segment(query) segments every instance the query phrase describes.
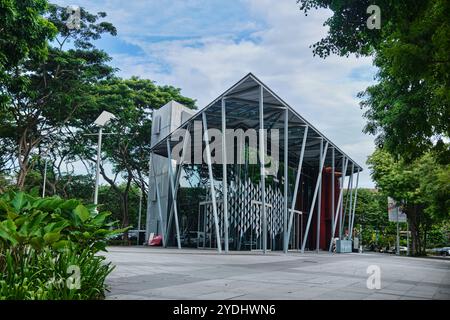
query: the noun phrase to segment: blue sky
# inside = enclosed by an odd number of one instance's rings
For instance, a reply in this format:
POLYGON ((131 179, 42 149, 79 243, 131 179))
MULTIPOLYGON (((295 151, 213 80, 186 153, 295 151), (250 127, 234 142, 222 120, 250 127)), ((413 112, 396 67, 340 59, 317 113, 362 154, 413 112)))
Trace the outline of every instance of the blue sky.
POLYGON ((361 133, 365 122, 356 94, 372 84, 375 71, 370 58, 340 57, 332 56, 324 60, 313 56, 310 46, 326 34, 326 29, 322 25, 331 12, 323 10, 312 12, 306 16, 300 12, 295 0, 131 0, 127 1, 113 0, 53 0, 57 5, 79 5, 92 12, 105 11, 108 15, 107 20, 113 23, 119 31, 116 37, 107 36, 98 42, 98 46, 106 50, 113 58, 112 64, 120 69, 119 75, 125 77, 134 75, 154 80, 159 84, 168 84, 182 88, 182 94, 196 99, 200 109, 250 71, 258 77, 365 169, 360 178, 360 186, 373 187, 365 161, 374 149, 373 137, 361 133))

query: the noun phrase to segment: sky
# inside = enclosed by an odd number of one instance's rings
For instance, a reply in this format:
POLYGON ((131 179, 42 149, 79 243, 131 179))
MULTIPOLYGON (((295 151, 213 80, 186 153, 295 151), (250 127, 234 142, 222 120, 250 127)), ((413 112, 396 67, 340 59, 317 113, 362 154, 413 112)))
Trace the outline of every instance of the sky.
POLYGON ((96 42, 97 46, 108 52, 113 58, 111 64, 120 69, 118 75, 122 77, 136 76, 153 80, 159 85, 172 85, 182 89, 182 94, 197 100, 197 105, 200 110, 250 71, 255 75, 360 165, 365 169, 360 175, 359 186, 372 188, 374 184, 365 162, 374 149, 373 137, 362 132, 365 122, 357 94, 373 83, 376 70, 372 65, 372 58, 364 58, 331 56, 325 59, 314 57, 310 46, 326 35, 327 29, 322 25, 332 12, 325 10, 312 11, 305 17, 294 0, 130 0, 54 0, 50 2, 62 5, 78 5, 91 12, 107 12, 107 21, 114 24, 118 31, 117 37, 107 36, 96 42))

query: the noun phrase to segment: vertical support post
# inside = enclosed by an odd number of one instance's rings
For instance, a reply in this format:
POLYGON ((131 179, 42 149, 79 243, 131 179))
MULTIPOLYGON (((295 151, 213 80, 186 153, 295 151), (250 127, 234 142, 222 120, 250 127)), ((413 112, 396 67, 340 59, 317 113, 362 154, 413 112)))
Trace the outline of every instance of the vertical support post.
POLYGON ((223 186, 223 199, 224 221, 224 249, 227 254, 229 250, 229 244, 228 235, 229 231, 228 218, 228 197, 227 174, 227 160, 226 137, 226 107, 225 98, 222 98, 221 102, 222 132, 222 162, 223 180, 222 178, 223 186))
MULTIPOLYGON (((306 144, 308 132, 308 126, 305 126, 305 129, 303 135, 302 145, 299 160, 297 171, 296 179, 294 189, 293 196, 292 194, 291 210, 289 219, 289 223, 287 233, 287 237, 286 242, 288 242, 290 238, 290 233, 292 228, 295 205, 298 191, 299 183, 301 177, 301 173, 304 155, 306 144)), ((303 226, 302 224, 301 229, 303 226)), ((287 248, 287 243, 286 246, 287 248)))
POLYGON ((317 197, 319 186, 320 181, 322 177, 322 172, 325 160, 325 156, 327 152, 328 146, 328 142, 327 140, 324 150, 323 154, 320 155, 320 162, 318 178, 317 179, 310 210, 307 223, 306 230, 303 240, 301 252, 304 253, 304 251, 306 243, 306 239, 307 239, 312 218, 312 214, 313 214, 317 197))
POLYGON ((177 239, 177 243, 178 249, 181 249, 181 244, 179 224, 178 214, 177 203, 177 198, 175 193, 174 180, 173 170, 172 165, 172 161, 170 143, 170 138, 167 138, 166 141, 168 157, 167 155, 168 163, 169 181, 172 197, 173 207, 175 218, 175 223, 177 239))
MULTIPOLYGON (((318 202, 317 217, 317 221, 316 232, 317 230, 316 239, 316 249, 317 253, 319 253, 320 245, 320 240, 321 220, 321 210, 322 206, 321 202, 322 196, 322 179, 323 181, 322 177, 319 182, 319 187, 318 202)), ((320 149, 320 155, 324 154, 323 153, 323 138, 321 138, 320 149)), ((325 156, 326 158, 326 154, 325 152, 325 156)), ((323 172, 323 167, 322 170, 323 172)))
MULTIPOLYGON (((335 226, 334 228, 335 223, 335 219, 334 215, 335 209, 335 149, 333 146, 332 151, 332 170, 331 175, 332 173, 331 182, 332 186, 331 187, 331 220, 332 230, 334 230, 335 230, 335 226)), ((331 239, 335 238, 334 237, 334 231, 332 232, 331 239)))
POLYGON ((397 227, 396 225, 397 229, 396 242, 396 255, 400 255, 400 250, 399 246, 400 242, 399 229, 399 209, 398 207, 396 208, 397 214, 397 227))
POLYGON ((407 221, 407 229, 406 227, 407 235, 407 256, 411 255, 410 254, 410 248, 409 233, 410 233, 409 228, 409 224, 407 221))
MULTIPOLYGON (((343 196, 343 192, 345 180, 345 172, 347 168, 348 162, 348 158, 344 157, 343 155, 342 163, 343 167, 342 172, 342 177, 340 185, 340 189, 338 201, 338 206, 337 206, 334 220, 337 222, 340 215, 340 221, 342 221, 342 210, 343 200, 342 202, 343 196)), ((331 252, 332 248, 333 238, 334 240, 337 224, 338 223, 335 223, 332 228, 331 240, 330 241, 329 248, 329 252, 331 252)), ((341 233, 342 228, 340 228, 340 233, 341 233)), ((340 239, 341 239, 341 235, 340 235, 340 239)))
MULTIPOLYGON (((358 192, 359 178, 360 169, 358 168, 356 181, 355 192, 355 197, 353 203, 353 207, 351 223, 351 230, 353 230, 354 226, 355 213, 356 209, 356 205, 358 192)), ((351 240, 353 237, 353 233, 351 236, 351 240)))
POLYGON ((351 227, 352 217, 353 191, 354 190, 353 186, 354 168, 354 163, 352 162, 351 176, 350 185, 350 199, 348 217, 349 221, 348 222, 348 228, 349 236, 348 234, 350 241, 352 238, 352 232, 351 227))
POLYGON ((207 123, 206 116, 205 112, 202 113, 203 126, 205 131, 204 134, 204 140, 206 145, 205 148, 206 155, 210 182, 211 200, 212 200, 213 212, 215 227, 218 254, 222 252, 220 237, 219 223, 218 218, 216 198, 212 168, 210 148, 209 143, 209 139, 207 123))
POLYGON ((262 247, 264 255, 267 250, 267 219, 266 210, 265 187, 265 146, 264 123, 264 116, 263 93, 264 89, 263 86, 260 86, 259 103, 259 115, 260 121, 259 140, 260 162, 261 187, 261 206, 263 221, 263 236, 262 238, 263 242, 262 247))
POLYGON ((339 223, 339 239, 343 240, 343 233, 342 235, 343 227, 342 229, 343 223, 343 215, 344 211, 343 208, 344 204, 343 199, 343 191, 345 184, 345 179, 348 161, 348 160, 344 155, 342 159, 341 170, 342 170, 341 175, 341 189, 342 195, 340 198, 340 204, 339 223))
POLYGON ((142 208, 142 203, 143 195, 142 186, 140 186, 139 191, 139 201, 138 216, 138 220, 137 227, 138 231, 137 238, 137 245, 139 245, 140 235, 141 226, 142 208))
POLYGON ((94 193, 94 205, 97 205, 98 203, 98 196, 99 180, 99 176, 101 152, 102 137, 102 133, 103 129, 102 127, 99 128, 98 137, 97 153, 96 170, 95 186, 94 193))
POLYGON ((285 109, 284 136, 284 220, 283 229, 284 227, 283 236, 284 234, 283 249, 284 253, 288 253, 288 240, 287 236, 288 222, 288 188, 289 184, 288 177, 288 144, 289 114, 289 109, 287 108, 285 109))
MULTIPOLYGON (((166 238, 166 234, 165 225, 162 216, 162 211, 161 207, 160 194, 159 187, 157 181, 155 173, 153 176, 154 178, 154 182, 156 194, 158 211, 159 212, 159 216, 161 227, 161 233, 163 245, 163 247, 167 247, 166 238)), ((151 176, 153 169, 153 162, 152 164, 153 156, 153 151, 150 155, 150 162, 149 175, 151 176)))

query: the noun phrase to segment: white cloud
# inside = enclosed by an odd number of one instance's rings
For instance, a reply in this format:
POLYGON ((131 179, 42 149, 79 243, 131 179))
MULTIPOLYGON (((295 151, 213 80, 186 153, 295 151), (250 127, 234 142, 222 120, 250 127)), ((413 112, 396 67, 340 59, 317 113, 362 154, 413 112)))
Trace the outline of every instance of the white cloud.
MULTIPOLYGON (((94 11, 101 10, 108 12, 109 19, 118 29, 121 40, 139 46, 145 53, 137 56, 132 54, 113 54, 114 64, 120 68, 122 76, 136 75, 154 80, 162 84, 170 84, 182 88, 183 94, 197 99, 199 108, 204 106, 247 73, 251 71, 365 169, 360 178, 360 186, 373 187, 365 164, 366 158, 373 150, 373 137, 362 134, 364 123, 356 94, 372 82, 366 76, 374 73, 370 59, 345 58, 333 56, 323 59, 313 56, 310 46, 326 34, 326 29, 321 26, 330 13, 324 10, 312 12, 307 16, 300 12, 295 0, 284 1, 274 0, 247 0, 227 3, 215 1, 131 1, 106 0, 98 2, 94 11), (152 36, 161 36, 165 41, 148 41, 152 36), (228 12, 240 15, 237 19, 230 18, 228 12), (363 77, 353 77, 363 72, 363 77), (243 7, 246 14, 239 14, 243 7), (245 30, 246 36, 240 36, 245 30)), ((89 9, 93 6, 91 1, 80 1, 89 9)))

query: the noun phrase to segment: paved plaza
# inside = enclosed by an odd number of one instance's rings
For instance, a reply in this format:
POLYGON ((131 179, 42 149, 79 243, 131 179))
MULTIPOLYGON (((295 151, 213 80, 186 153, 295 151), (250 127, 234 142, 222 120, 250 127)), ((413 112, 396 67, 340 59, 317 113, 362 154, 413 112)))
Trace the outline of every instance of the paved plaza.
POLYGON ((201 250, 185 250, 139 247, 110 247, 105 255, 116 267, 107 280, 110 291, 107 295, 107 299, 255 299, 393 299, 450 299, 450 259, 443 259, 400 257, 394 255, 369 253, 359 254, 298 253, 293 251, 286 255, 280 252, 273 252, 263 255, 259 252, 236 252, 218 255, 215 251, 201 250), (367 289, 367 268, 372 265, 379 266, 381 273, 381 289, 367 289))

